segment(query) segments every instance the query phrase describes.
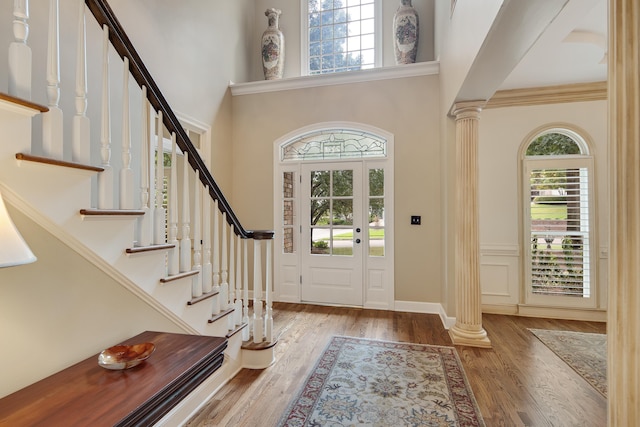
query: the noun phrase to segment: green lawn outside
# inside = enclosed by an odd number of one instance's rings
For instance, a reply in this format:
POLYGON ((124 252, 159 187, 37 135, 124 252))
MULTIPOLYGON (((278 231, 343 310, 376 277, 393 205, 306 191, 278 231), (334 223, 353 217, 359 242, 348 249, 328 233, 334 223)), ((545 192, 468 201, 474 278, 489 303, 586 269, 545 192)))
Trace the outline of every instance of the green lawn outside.
MULTIPOLYGON (((371 229, 369 235, 370 240, 384 240, 384 229, 371 229)), ((353 232, 347 232, 347 233, 336 235, 334 236, 334 240, 353 240, 353 232)), ((328 242, 329 238, 324 238, 320 240, 327 240, 328 242)))
POLYGON ((561 220, 565 220, 567 217, 567 204, 541 204, 531 203, 531 219, 536 220, 552 219, 561 220))

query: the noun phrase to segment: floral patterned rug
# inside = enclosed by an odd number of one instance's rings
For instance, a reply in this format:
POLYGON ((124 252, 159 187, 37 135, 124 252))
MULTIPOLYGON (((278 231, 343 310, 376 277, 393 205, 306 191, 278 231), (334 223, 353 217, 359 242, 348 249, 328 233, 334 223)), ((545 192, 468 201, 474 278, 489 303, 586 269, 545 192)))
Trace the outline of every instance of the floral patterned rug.
POLYGON ((450 347, 390 342, 338 336, 332 338, 300 391, 279 422, 280 427, 296 427, 391 426, 395 427, 408 426, 468 427, 485 425, 455 349, 450 347))
POLYGON ((606 334, 536 329, 529 329, 535 336, 565 362, 588 382, 605 397, 607 397, 607 341, 606 334))

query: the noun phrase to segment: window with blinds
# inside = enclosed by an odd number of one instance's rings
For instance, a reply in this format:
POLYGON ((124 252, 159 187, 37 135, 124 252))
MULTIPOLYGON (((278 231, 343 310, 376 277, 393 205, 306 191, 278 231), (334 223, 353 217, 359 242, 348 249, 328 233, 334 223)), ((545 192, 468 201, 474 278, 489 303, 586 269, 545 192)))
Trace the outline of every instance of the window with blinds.
POLYGON ((587 144, 580 146, 567 135, 552 133, 538 138, 532 142, 527 151, 524 165, 525 231, 527 299, 527 303, 563 306, 592 306, 595 300, 592 249, 593 240, 592 213, 592 158, 584 153, 587 144))

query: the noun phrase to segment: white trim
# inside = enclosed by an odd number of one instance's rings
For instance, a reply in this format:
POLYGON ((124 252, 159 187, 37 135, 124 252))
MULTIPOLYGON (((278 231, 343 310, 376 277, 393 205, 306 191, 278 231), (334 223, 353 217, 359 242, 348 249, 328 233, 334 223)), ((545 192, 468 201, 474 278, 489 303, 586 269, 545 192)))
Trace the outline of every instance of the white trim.
POLYGON ((520 304, 518 307, 518 315, 526 317, 534 317, 551 318, 567 320, 593 321, 602 322, 607 322, 607 311, 598 309, 587 309, 567 307, 562 307, 562 308, 539 305, 525 304, 520 304))
POLYGON ((398 65, 355 71, 322 74, 281 79, 259 81, 243 83, 237 83, 229 82, 232 96, 255 94, 327 86, 383 80, 405 78, 440 74, 440 65, 438 61, 430 61, 411 64, 398 65))
POLYGON ((480 256, 497 256, 520 257, 520 249, 518 245, 502 245, 484 244, 480 244, 480 256))
POLYGON ((439 315, 445 329, 449 329, 455 325, 456 319, 455 317, 449 317, 441 303, 414 302, 412 301, 395 301, 395 311, 400 312, 425 313, 426 314, 437 314, 439 315))
POLYGON ((176 112, 176 115, 180 123, 186 131, 191 131, 200 135, 200 146, 199 151, 206 166, 211 170, 211 126, 187 115, 176 112))

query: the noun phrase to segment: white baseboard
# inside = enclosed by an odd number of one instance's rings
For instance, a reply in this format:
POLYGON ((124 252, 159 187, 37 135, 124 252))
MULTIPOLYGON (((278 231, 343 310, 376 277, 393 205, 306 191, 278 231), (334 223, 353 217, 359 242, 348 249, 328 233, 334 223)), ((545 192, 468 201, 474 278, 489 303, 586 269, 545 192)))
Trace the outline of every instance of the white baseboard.
POLYGON ((395 301, 395 311, 412 312, 416 313, 435 314, 439 315, 444 326, 447 330, 455 324, 455 317, 448 317, 441 303, 416 302, 410 301, 395 301))

